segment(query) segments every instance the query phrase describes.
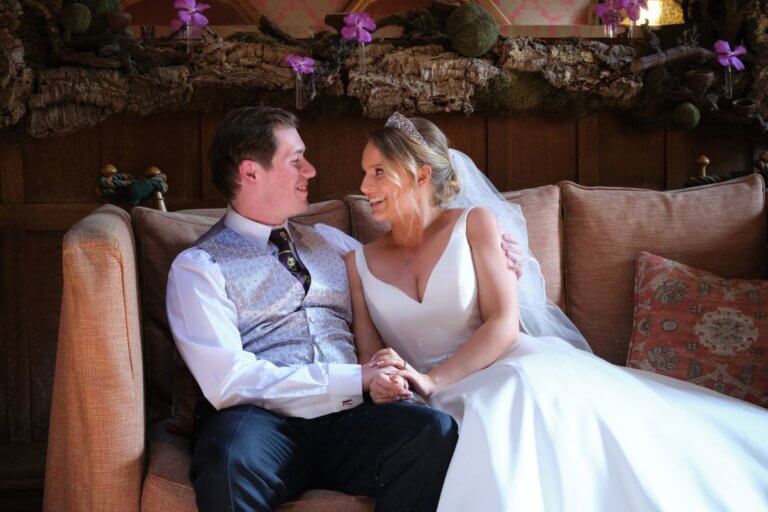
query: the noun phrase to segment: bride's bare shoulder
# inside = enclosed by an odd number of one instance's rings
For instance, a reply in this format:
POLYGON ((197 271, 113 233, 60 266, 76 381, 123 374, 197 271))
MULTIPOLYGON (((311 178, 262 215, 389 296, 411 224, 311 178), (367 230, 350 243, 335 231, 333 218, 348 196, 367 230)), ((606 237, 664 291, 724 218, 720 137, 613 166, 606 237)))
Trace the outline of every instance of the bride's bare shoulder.
POLYGON ((482 207, 475 207, 467 214, 467 234, 470 244, 474 240, 480 241, 489 238, 499 238, 499 228, 496 217, 489 209, 482 207))

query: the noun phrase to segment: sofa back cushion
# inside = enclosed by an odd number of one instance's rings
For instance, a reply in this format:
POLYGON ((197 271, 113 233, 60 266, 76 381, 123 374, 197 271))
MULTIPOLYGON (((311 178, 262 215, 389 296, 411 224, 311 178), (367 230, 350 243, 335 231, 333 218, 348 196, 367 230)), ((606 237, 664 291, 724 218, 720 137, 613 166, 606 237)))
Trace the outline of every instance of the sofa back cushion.
MULTIPOLYGON (((547 295, 553 301, 562 307, 564 306, 564 299, 562 271, 562 225, 560 211, 560 187, 553 185, 504 193, 505 199, 520 205, 526 218, 530 246, 533 253, 540 263, 545 278, 547 295)), ((345 198, 350 210, 351 217, 352 235, 364 243, 370 242, 388 231, 389 225, 372 220, 369 203, 365 197, 353 195, 345 198)))
POLYGON ((567 312, 599 356, 618 364, 625 363, 632 330, 635 263, 640 252, 647 251, 728 278, 762 278, 766 270, 766 231, 764 183, 761 177, 753 175, 736 180, 697 188, 665 192, 637 189, 597 187, 585 187, 567 181, 561 184, 563 194, 566 292, 567 312))
MULTIPOLYGON (((172 404, 185 410, 173 412, 183 417, 181 421, 189 421, 194 397, 187 393, 183 396, 173 396, 174 381, 184 377, 184 372, 174 371, 180 362, 175 356, 176 350, 167 319, 165 307, 165 297, 167 278, 171 263, 180 252, 187 248, 224 215, 225 209, 193 210, 174 212, 162 212, 146 208, 138 207, 131 212, 138 245, 137 255, 141 276, 140 287, 143 317, 143 336, 147 364, 146 371, 149 390, 150 422, 170 416, 172 404)), ((348 209, 342 201, 335 200, 312 204, 309 211, 293 220, 306 224, 325 223, 349 233, 350 225, 348 209)), ((185 430, 189 425, 182 425, 180 429, 185 430)))

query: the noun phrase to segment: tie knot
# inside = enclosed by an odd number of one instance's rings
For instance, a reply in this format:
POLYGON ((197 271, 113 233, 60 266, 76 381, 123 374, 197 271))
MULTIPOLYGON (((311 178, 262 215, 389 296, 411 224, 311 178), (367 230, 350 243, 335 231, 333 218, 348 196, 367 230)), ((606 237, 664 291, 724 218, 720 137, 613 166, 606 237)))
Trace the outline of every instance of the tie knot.
POLYGON ((285 248, 289 247, 290 237, 287 231, 283 228, 278 228, 271 231, 270 235, 269 240, 279 248, 285 248))

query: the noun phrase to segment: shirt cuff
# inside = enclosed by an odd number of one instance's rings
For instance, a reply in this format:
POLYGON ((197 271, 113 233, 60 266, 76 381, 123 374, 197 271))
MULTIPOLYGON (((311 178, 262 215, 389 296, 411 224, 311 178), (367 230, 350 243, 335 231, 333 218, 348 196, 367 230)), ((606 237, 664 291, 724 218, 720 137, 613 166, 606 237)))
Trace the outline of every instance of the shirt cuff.
POLYGON ((328 366, 329 384, 329 391, 332 398, 340 400, 342 408, 358 405, 362 402, 362 373, 361 366, 357 364, 347 364, 331 363, 328 366))

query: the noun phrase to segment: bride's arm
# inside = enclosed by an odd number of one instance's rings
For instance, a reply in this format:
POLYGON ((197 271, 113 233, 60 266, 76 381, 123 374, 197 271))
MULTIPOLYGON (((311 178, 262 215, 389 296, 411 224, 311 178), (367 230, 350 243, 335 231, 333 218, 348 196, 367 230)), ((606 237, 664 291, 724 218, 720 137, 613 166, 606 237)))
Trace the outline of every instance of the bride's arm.
POLYGON ((357 271, 355 260, 355 252, 351 251, 343 257, 347 269, 352 303, 352 330, 357 350, 359 364, 367 364, 378 351, 386 348, 370 316, 365 299, 361 280, 357 271))
MULTIPOLYGON (((352 330, 358 354, 358 362, 366 367, 374 354, 392 349, 386 349, 377 330, 370 317, 363 293, 362 283, 359 276, 354 259, 356 254, 352 251, 343 257, 347 270, 350 288, 352 307, 352 330)), ((388 367, 393 373, 386 375, 380 372, 371 382, 370 394, 373 401, 378 404, 388 403, 411 398, 412 394, 408 389, 408 383, 403 377, 394 373, 397 368, 402 368, 401 364, 394 366, 392 360, 373 366, 388 367)))
POLYGON ((517 291, 517 280, 514 270, 507 267, 504 254, 498 250, 499 228, 495 218, 490 211, 482 208, 475 208, 467 216, 467 236, 471 247, 474 267, 478 285, 478 300, 483 323, 463 345, 449 358, 426 374, 419 373, 409 367, 404 373, 418 393, 428 396, 442 387, 448 385, 490 365, 506 352, 517 340, 519 332, 519 315, 517 291))

